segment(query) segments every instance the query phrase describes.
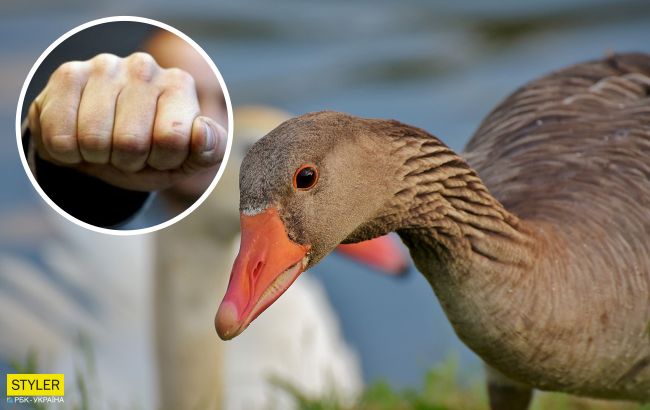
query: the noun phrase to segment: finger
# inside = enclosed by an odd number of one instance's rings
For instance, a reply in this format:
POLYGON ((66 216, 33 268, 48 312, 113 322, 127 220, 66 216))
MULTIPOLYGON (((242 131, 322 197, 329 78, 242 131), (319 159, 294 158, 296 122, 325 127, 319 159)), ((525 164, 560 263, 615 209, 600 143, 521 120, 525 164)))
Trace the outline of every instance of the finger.
POLYGON ((200 112, 193 78, 184 71, 176 69, 165 70, 165 89, 159 98, 154 127, 151 151, 147 162, 152 167, 159 170, 169 170, 179 168, 186 159, 190 150, 190 142, 193 122, 200 112))
POLYGON ((77 142, 77 117, 79 105, 88 74, 88 64, 74 61, 63 64, 52 74, 38 109, 40 113, 40 132, 42 143, 42 148, 54 159, 64 164, 74 164, 82 161, 77 142))
POLYGON ((39 145, 41 145, 40 141, 41 137, 40 112, 37 103, 33 102, 30 106, 28 112, 28 127, 30 131, 31 137, 30 145, 31 143, 34 148, 38 149, 39 145))
POLYGON ((116 102, 122 86, 122 81, 119 81, 119 58, 109 54, 101 54, 91 60, 92 67, 90 75, 82 96, 78 112, 77 139, 81 156, 86 162, 98 164, 106 164, 110 161, 111 143, 116 106, 116 102))
POLYGON ((58 163, 58 161, 54 160, 48 152, 43 147, 41 132, 39 104, 37 102, 43 95, 39 95, 35 101, 30 106, 28 113, 28 127, 30 131, 30 138, 29 145, 37 154, 41 158, 47 161, 58 163))
POLYGON ((188 174, 192 174, 202 170, 220 165, 224 155, 227 143, 227 133, 225 129, 215 121, 207 117, 201 116, 195 119, 193 123, 191 141, 190 154, 183 165, 183 170, 188 174))
POLYGON ((122 171, 114 167, 109 167, 99 164, 82 163, 74 166, 74 168, 83 173, 97 178, 104 181, 113 186, 128 190, 143 191, 149 192, 168 188, 178 181, 176 173, 172 171, 161 172, 151 168, 146 168, 138 172, 136 177, 131 173, 122 171))
POLYGON ((117 99, 110 164, 123 171, 134 172, 141 170, 146 164, 150 149, 152 133, 158 97, 161 89, 151 83, 159 68, 150 56, 139 54, 137 58, 129 57, 131 67, 127 68, 133 74, 128 83, 121 91, 117 99))

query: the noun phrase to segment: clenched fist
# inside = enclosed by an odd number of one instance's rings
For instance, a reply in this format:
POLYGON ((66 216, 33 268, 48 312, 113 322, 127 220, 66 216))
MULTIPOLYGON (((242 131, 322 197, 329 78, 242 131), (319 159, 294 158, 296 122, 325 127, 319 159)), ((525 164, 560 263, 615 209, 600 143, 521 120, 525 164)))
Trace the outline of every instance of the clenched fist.
POLYGON ((135 53, 125 58, 107 54, 101 54, 87 61, 63 63, 51 76, 46 87, 30 106, 28 120, 34 146, 38 155, 46 161, 74 168, 118 187, 132 190, 151 191, 167 188, 195 174, 207 171, 219 166, 224 155, 227 137, 224 129, 210 118, 201 116, 193 78, 181 69, 162 69, 147 53, 135 53))

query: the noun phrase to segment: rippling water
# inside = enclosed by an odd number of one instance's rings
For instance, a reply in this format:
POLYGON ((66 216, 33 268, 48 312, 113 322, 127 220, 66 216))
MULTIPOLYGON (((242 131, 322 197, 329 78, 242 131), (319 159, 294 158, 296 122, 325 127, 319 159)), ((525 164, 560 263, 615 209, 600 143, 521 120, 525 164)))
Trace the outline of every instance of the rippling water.
MULTIPOLYGON (((391 117, 427 129, 459 151, 484 116, 508 93, 532 78, 568 64, 604 56, 609 51, 650 51, 650 1, 617 1, 557 0, 544 2, 502 1, 498 7, 479 0, 447 2, 408 1, 390 2, 239 1, 215 6, 200 0, 147 2, 118 0, 89 3, 71 0, 57 3, 41 0, 38 8, 11 1, 0 6, 0 121, 7 134, 0 142, 0 175, 3 189, 0 207, 0 250, 23 254, 34 260, 30 250, 43 234, 38 219, 40 204, 21 169, 15 152, 13 117, 20 86, 32 62, 54 38, 83 21, 113 14, 132 14, 161 19, 186 32, 208 51, 222 72, 234 104, 266 103, 298 114, 315 110, 332 109, 370 117, 391 117)), ((335 258, 317 269, 317 275, 325 284, 342 321, 346 336, 361 354, 366 379, 385 378, 399 386, 417 386, 427 368, 456 351, 468 375, 478 369, 478 362, 454 336, 427 283, 415 272, 403 281, 381 277, 335 258)))

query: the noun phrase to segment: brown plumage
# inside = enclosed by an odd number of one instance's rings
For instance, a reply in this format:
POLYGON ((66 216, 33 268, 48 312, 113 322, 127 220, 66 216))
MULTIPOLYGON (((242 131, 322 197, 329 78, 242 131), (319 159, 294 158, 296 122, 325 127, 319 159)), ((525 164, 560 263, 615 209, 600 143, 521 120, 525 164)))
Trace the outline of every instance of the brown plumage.
POLYGON ((462 158, 424 131, 395 121, 364 119, 333 112, 311 113, 286 122, 256 144, 243 162, 241 176, 241 210, 244 215, 256 215, 271 207, 276 208, 292 242, 309 246, 307 267, 312 266, 339 243, 362 241, 393 230, 400 234, 419 269, 430 282, 459 337, 489 365, 493 408, 526 408, 532 387, 611 399, 650 400, 650 55, 627 54, 569 67, 532 82, 515 92, 491 113, 468 144, 462 158), (321 176, 312 190, 292 190, 291 176, 305 163, 317 166, 321 176))

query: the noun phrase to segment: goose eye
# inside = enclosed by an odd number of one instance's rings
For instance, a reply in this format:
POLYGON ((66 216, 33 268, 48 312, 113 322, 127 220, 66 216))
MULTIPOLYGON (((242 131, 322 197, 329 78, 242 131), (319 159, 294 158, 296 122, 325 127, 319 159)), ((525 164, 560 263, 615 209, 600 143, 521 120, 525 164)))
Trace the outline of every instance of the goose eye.
POLYGON ((293 183, 295 188, 299 190, 307 190, 312 188, 316 183, 318 179, 318 172, 316 167, 311 165, 306 165, 299 168, 295 173, 293 183))

